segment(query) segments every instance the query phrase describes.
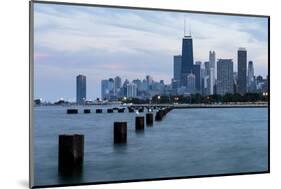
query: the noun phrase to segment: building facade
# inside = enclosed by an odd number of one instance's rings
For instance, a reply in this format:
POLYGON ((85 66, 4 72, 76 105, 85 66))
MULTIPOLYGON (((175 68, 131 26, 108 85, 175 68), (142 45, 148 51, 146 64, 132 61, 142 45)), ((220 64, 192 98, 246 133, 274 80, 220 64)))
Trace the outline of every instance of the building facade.
POLYGON ((232 59, 219 59, 217 63, 217 94, 222 95, 224 95, 228 93, 233 93, 233 89, 234 85, 233 80, 233 63, 232 59))
POLYGON ((117 76, 114 78, 114 92, 115 96, 119 97, 120 95, 121 89, 122 81, 121 77, 117 76))
POLYGON ((209 95, 213 95, 214 93, 215 78, 214 73, 214 68, 210 67, 209 76, 208 85, 208 89, 209 95))
POLYGON ((108 88, 109 84, 108 80, 102 80, 101 83, 101 97, 102 99, 106 99, 109 93, 108 88))
POLYGON ((127 95, 125 95, 129 98, 133 98, 137 97, 137 85, 134 83, 128 83, 126 89, 127 87, 127 95))
POLYGON ((182 58, 181 75, 181 86, 186 86, 187 80, 187 75, 191 73, 193 68, 193 44, 192 37, 190 36, 184 36, 183 40, 182 41, 182 58))
POLYGON ((188 93, 192 94, 196 93, 196 78, 195 74, 191 73, 187 75, 187 88, 186 88, 188 93))
POLYGON ((249 61, 248 64, 248 69, 247 84, 247 91, 250 92, 255 92, 256 88, 256 85, 254 73, 254 68, 253 61, 249 61))
POLYGON ((194 66, 193 64, 193 73, 195 76, 195 84, 196 92, 199 93, 201 92, 201 66, 199 64, 195 64, 194 66))
POLYGON ((78 75, 76 78, 76 103, 79 104, 84 104, 86 100, 86 76, 82 75, 78 75))
POLYGON ((238 59, 238 77, 237 88, 237 92, 243 95, 244 94, 247 92, 247 52, 245 48, 239 48, 237 53, 238 59))
POLYGON ((214 77, 212 83, 216 84, 215 83, 216 78, 217 80, 217 69, 216 60, 216 56, 215 51, 209 51, 209 58, 210 68, 214 68, 213 69, 214 74, 213 72, 214 77))
POLYGON ((182 56, 180 55, 175 55, 173 61, 174 61, 173 64, 174 62, 173 67, 173 79, 176 80, 180 81, 181 77, 181 72, 182 56))

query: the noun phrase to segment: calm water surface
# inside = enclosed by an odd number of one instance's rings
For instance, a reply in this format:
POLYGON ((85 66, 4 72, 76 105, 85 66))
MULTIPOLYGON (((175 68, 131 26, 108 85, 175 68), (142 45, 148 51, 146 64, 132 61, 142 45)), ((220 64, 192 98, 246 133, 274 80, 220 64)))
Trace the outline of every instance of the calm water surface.
POLYGON ((176 109, 172 111, 160 122, 154 122, 153 127, 145 128, 145 133, 135 133, 135 113, 116 113, 110 114, 106 113, 98 114, 94 113, 96 107, 92 106, 92 114, 85 114, 81 113, 73 115, 66 115, 66 107, 54 106, 56 107, 34 107, 34 135, 35 185, 69 184, 89 182, 94 182, 139 179, 207 175, 233 173, 258 172, 268 170, 268 108, 238 108, 216 109, 176 109), (58 175, 58 134, 73 134, 85 134, 85 150, 83 174, 79 177, 71 178, 63 178, 58 175), (113 145, 113 121, 128 121, 128 141, 126 145, 113 145))

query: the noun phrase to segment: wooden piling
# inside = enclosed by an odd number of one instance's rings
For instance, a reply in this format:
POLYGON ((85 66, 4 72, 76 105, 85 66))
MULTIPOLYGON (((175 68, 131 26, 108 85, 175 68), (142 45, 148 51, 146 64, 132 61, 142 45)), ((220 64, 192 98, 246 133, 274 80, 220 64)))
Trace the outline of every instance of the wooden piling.
POLYGON ((84 151, 84 135, 81 135, 75 134, 73 135, 59 135, 59 148, 58 153, 59 159, 58 157, 59 162, 58 163, 59 173, 67 175, 70 174, 77 173, 81 172, 83 167, 84 151))
POLYGON ((127 141, 127 122, 114 122, 114 142, 115 144, 119 144, 126 143, 127 141))
POLYGON ((96 113, 102 113, 102 109, 96 109, 96 113))
POLYGON ((152 126, 153 124, 153 113, 146 113, 146 125, 148 126, 152 126))
POLYGON ((116 110, 118 111, 120 109, 117 107, 115 107, 111 109, 116 110))
POLYGON ((133 108, 129 108, 128 110, 131 114, 132 112, 133 114, 134 110, 133 108))
POLYGON ((155 119, 155 121, 161 121, 163 119, 164 115, 164 114, 163 110, 159 110, 156 114, 155 119))
POLYGON ((67 114, 77 114, 78 113, 78 109, 67 109, 67 114))
POLYGON ((84 109, 84 113, 87 114, 91 113, 91 110, 89 109, 84 109))
POLYGON ((144 129, 144 117, 142 116, 137 116, 135 119, 135 130, 138 131, 143 131, 144 129))

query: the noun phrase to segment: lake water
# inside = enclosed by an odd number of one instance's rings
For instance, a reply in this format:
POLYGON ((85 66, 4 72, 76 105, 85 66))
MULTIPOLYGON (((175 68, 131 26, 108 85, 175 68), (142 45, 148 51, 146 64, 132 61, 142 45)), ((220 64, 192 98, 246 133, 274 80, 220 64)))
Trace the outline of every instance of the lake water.
POLYGON ((241 108, 187 109, 174 109, 160 122, 154 122, 153 127, 146 127, 144 133, 135 133, 135 113, 117 113, 109 114, 105 112, 101 114, 95 114, 95 107, 91 106, 92 114, 82 114, 82 108, 79 114, 70 115, 66 114, 67 107, 55 106, 48 107, 34 107, 34 149, 35 171, 34 185, 74 184, 89 182, 98 182, 124 180, 190 176, 254 172, 268 171, 268 108, 241 108), (85 134, 84 159, 83 174, 79 177, 63 178, 58 175, 58 134, 85 134), (128 137, 126 145, 113 145, 113 121, 128 121, 128 137))

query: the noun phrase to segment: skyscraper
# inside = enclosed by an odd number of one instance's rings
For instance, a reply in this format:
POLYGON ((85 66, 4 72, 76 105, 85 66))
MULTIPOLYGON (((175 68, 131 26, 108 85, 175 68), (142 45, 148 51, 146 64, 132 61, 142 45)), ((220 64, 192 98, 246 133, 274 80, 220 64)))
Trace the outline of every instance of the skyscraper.
POLYGON ((224 95, 228 93, 233 93, 233 63, 232 59, 219 59, 217 63, 217 94, 224 95))
POLYGON ((203 87, 204 85, 203 94, 205 95, 209 95, 210 93, 210 84, 209 80, 210 74, 210 66, 209 61, 205 61, 207 62, 204 62, 204 68, 205 66, 204 72, 205 70, 203 81, 203 87))
POLYGON ((114 78, 114 83, 115 89, 121 88, 122 82, 121 77, 117 76, 114 78))
POLYGON ((215 80, 214 72, 214 68, 210 67, 209 76, 208 86, 209 94, 212 95, 214 94, 214 90, 215 80))
POLYGON ((172 79, 171 82, 172 90, 173 88, 174 92, 175 94, 177 90, 180 86, 179 81, 174 79, 172 79))
POLYGON ((133 83, 129 83, 128 85, 127 83, 127 95, 126 96, 130 98, 137 97, 137 85, 133 83))
POLYGON ((203 90, 205 95, 213 95, 214 93, 214 86, 215 82, 214 75, 214 68, 210 66, 210 61, 206 61, 205 63, 204 61, 205 70, 204 87, 205 89, 203 90))
POLYGON ((204 66, 201 61, 197 61, 196 60, 195 65, 200 65, 200 92, 201 94, 205 94, 205 89, 204 91, 205 87, 204 85, 205 83, 205 70, 203 66, 204 66))
POLYGON ((200 93, 201 89, 201 68, 200 64, 197 64, 193 65, 193 72, 195 76, 195 87, 197 92, 200 93))
POLYGON ((108 91, 109 85, 109 81, 107 80, 102 80, 101 83, 101 98, 103 99, 107 98, 107 97, 109 93, 109 89, 108 91))
POLYGON ((76 103, 79 104, 84 104, 86 100, 86 76, 82 75, 78 75, 76 78, 76 103))
POLYGON ((238 89, 238 93, 243 94, 245 94, 247 91, 247 52, 245 48, 239 48, 238 51, 238 81, 237 85, 238 89))
POLYGON ((196 92, 196 78, 195 74, 191 73, 190 72, 187 76, 187 92, 192 94, 196 92))
POLYGON ((250 92, 254 92, 256 87, 255 88, 255 83, 254 70, 254 66, 252 61, 249 61, 248 64, 248 71, 247 84, 247 88, 248 90, 246 91, 250 92))
POLYGON ((185 35, 182 41, 182 58, 181 75, 181 86, 186 86, 187 80, 187 75, 192 72, 193 66, 193 43, 191 35, 185 35))
POLYGON ((205 71, 205 75, 207 75, 207 77, 210 73, 210 65, 209 61, 205 61, 207 62, 204 62, 205 71))
POLYGON ((127 85, 129 84, 129 80, 127 79, 126 79, 123 84, 122 90, 122 94, 123 96, 127 96, 127 85))
POLYGON ((209 56, 210 72, 210 81, 209 79, 210 85, 210 93, 211 95, 214 94, 214 90, 215 82, 217 77, 216 62, 216 58, 215 51, 209 51, 209 56))
POLYGON ((174 57, 174 64, 173 69, 174 67, 174 72, 173 79, 176 80, 180 81, 181 77, 181 71, 182 57, 181 55, 177 55, 175 56, 174 57))
POLYGON ((153 82, 153 80, 152 76, 148 75, 147 74, 146 78, 148 85, 148 86, 150 89, 153 82))
POLYGON ((114 78, 114 91, 116 97, 117 95, 117 98, 120 94, 121 87, 122 83, 121 77, 117 76, 114 78))
MULTIPOLYGON (((213 76, 214 74, 214 80, 216 80, 217 76, 217 71, 216 66, 217 68, 216 63, 216 56, 215 51, 209 51, 209 58, 210 68, 213 68, 214 72, 213 76)), ((215 83, 215 81, 212 82, 215 83)))
POLYGON ((234 88, 234 93, 238 93, 237 90, 238 74, 237 72, 233 72, 233 76, 234 88))
POLYGON ((139 89, 141 91, 146 91, 148 88, 148 84, 146 79, 143 79, 141 85, 139 89))
POLYGON ((114 79, 112 78, 110 78, 108 79, 109 83, 108 83, 109 97, 107 98, 112 99, 113 99, 115 95, 114 94, 114 88, 115 84, 114 83, 114 79))

